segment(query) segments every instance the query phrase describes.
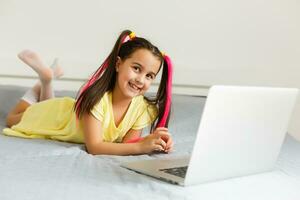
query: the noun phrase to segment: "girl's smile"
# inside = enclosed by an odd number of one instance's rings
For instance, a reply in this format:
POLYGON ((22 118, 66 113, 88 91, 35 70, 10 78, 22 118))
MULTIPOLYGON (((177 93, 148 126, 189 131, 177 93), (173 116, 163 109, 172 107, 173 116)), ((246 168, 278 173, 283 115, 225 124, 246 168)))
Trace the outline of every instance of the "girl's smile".
POLYGON ((130 82, 129 81, 129 85, 131 89, 134 89, 132 90, 139 93, 142 88, 141 88, 130 82))

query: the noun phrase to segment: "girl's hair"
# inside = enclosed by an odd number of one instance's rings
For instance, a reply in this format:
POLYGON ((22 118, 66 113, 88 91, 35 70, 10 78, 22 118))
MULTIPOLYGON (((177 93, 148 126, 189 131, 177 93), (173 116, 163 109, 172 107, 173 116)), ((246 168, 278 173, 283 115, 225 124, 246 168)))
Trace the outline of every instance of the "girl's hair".
POLYGON ((158 110, 158 115, 151 126, 151 132, 156 127, 162 127, 160 126, 168 127, 169 117, 170 117, 172 73, 172 64, 169 57, 162 54, 158 48, 145 39, 140 37, 135 37, 134 33, 129 30, 125 30, 119 36, 111 52, 99 68, 94 73, 90 79, 84 84, 78 93, 74 108, 77 118, 79 119, 86 113, 90 113, 93 108, 101 99, 106 91, 112 91, 116 82, 116 71, 115 67, 117 62, 117 58, 119 57, 124 60, 131 56, 136 50, 143 49, 148 50, 162 62, 160 68, 163 66, 162 76, 156 96, 151 98, 144 97, 148 103, 156 106, 158 110))

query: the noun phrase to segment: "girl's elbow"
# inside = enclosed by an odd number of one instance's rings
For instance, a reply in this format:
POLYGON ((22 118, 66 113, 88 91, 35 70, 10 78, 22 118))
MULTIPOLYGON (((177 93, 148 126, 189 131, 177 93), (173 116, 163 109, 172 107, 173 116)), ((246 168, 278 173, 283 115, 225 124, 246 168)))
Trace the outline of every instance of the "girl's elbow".
POLYGON ((110 149, 106 144, 105 146, 105 142, 96 142, 98 143, 85 144, 87 152, 92 155, 109 155, 110 153, 109 149, 110 149))
POLYGON ((98 148, 94 145, 87 145, 86 143, 85 147, 86 146, 87 153, 93 155, 99 155, 102 153, 98 150, 100 149, 98 148))
POLYGON ((95 151, 90 149, 87 149, 87 153, 93 155, 98 155, 100 154, 95 151))

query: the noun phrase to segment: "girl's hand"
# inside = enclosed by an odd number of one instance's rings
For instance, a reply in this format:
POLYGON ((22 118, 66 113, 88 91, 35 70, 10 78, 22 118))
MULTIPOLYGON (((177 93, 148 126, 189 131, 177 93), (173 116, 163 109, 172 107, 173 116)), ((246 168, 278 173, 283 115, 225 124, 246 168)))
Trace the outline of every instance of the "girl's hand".
POLYGON ((161 151, 163 151, 167 153, 171 151, 173 144, 173 143, 167 128, 157 128, 153 133, 143 138, 143 139, 140 143, 141 145, 142 153, 151 153, 155 151, 163 152, 161 151))
POLYGON ((163 139, 166 144, 165 149, 164 147, 164 152, 168 153, 172 151, 173 145, 173 141, 171 137, 169 131, 168 133, 168 128, 163 127, 159 127, 158 129, 157 127, 153 133, 154 134, 161 132, 163 132, 169 135, 166 137, 167 136, 162 136, 161 139, 163 139))

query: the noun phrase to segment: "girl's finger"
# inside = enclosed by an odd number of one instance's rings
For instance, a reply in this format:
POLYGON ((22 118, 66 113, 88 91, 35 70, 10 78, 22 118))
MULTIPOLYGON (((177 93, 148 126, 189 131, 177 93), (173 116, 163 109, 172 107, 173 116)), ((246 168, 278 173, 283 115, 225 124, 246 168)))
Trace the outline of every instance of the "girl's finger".
POLYGON ((170 137, 166 144, 166 148, 171 148, 173 145, 173 141, 170 137))
POLYGON ((163 147, 160 145, 155 145, 154 151, 164 151, 163 147))
POLYGON ((171 135, 166 131, 162 130, 158 130, 160 131, 156 131, 155 134, 156 135, 160 137, 167 136, 171 135))
POLYGON ((169 137, 171 136, 166 132, 164 131, 160 131, 154 134, 151 134, 156 138, 169 137))
POLYGON ((161 138, 166 142, 167 142, 171 139, 171 135, 167 132, 163 132, 161 138))
POLYGON ((172 150, 173 148, 173 144, 171 145, 166 148, 168 150, 172 150))
POLYGON ((160 127, 156 128, 154 132, 159 131, 167 131, 169 129, 164 127, 163 127, 160 127))
POLYGON ((154 135, 156 139, 160 139, 164 141, 165 143, 169 140, 170 136, 170 135, 164 132, 160 132, 156 134, 152 134, 154 135))
POLYGON ((172 139, 170 137, 167 141, 166 146, 168 147, 172 145, 173 143, 172 139))
POLYGON ((167 130, 169 128, 165 127, 157 127, 156 130, 158 129, 162 129, 167 130))
POLYGON ((162 146, 164 150, 166 148, 166 144, 165 141, 159 138, 156 144, 158 144, 162 146))

